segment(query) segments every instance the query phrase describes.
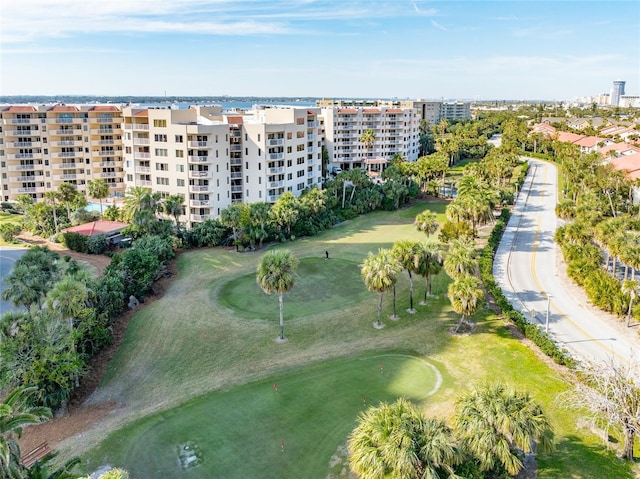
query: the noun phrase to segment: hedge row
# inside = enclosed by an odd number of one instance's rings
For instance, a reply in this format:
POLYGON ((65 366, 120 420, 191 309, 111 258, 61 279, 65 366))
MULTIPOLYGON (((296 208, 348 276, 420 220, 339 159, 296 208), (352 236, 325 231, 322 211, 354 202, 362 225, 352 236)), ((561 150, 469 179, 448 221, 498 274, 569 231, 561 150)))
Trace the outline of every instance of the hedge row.
POLYGON ((567 350, 559 347, 557 343, 537 325, 530 323, 520 311, 516 311, 504 295, 501 289, 497 284, 492 272, 494 256, 503 233, 506 227, 510 214, 508 209, 504 208, 489 237, 487 246, 483 249, 480 259, 480 269, 481 277, 488 291, 494 298, 504 317, 513 322, 516 326, 527 338, 531 340, 547 355, 557 363, 569 367, 574 367, 576 363, 567 350))

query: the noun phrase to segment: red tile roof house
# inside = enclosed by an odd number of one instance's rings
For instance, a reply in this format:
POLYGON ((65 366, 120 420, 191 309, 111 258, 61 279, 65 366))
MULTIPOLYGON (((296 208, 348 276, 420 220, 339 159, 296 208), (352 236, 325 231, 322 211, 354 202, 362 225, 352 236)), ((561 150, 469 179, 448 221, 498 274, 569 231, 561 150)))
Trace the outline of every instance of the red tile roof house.
POLYGON ((112 244, 119 244, 124 238, 121 232, 125 227, 130 226, 126 223, 114 221, 100 220, 67 228, 61 231, 63 233, 68 232, 72 232, 91 237, 100 234, 105 234, 112 244))

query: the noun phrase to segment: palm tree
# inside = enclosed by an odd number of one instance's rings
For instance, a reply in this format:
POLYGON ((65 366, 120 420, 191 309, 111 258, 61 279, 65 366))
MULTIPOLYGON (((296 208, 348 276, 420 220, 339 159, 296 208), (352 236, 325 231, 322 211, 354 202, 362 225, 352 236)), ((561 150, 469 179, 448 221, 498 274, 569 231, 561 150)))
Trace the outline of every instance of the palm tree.
POLYGON ((291 290, 294 284, 294 272, 299 263, 297 257, 287 250, 277 250, 266 253, 263 257, 257 268, 257 274, 256 279, 258 284, 264 292, 268 294, 277 293, 279 301, 280 336, 279 340, 284 342, 283 294, 291 290))
POLYGON ((99 199, 100 203, 100 214, 102 218, 103 210, 102 200, 108 197, 109 193, 109 183, 103 178, 97 178, 99 179, 91 180, 87 183, 88 187, 89 196, 95 199, 99 199))
POLYGON ((76 186, 69 183, 63 183, 59 185, 58 190, 60 197, 59 199, 62 201, 66 208, 68 220, 72 219, 71 218, 71 204, 75 202, 79 194, 76 186))
POLYGON ((20 465, 20 450, 17 440, 21 437, 22 429, 26 426, 43 422, 52 417, 49 408, 39 407, 33 407, 29 405, 32 395, 36 392, 37 388, 17 388, 10 392, 0 404, 0 471, 1 477, 21 479, 23 466, 20 465))
POLYGON ((461 462, 462 454, 453 437, 451 429, 440 420, 424 418, 419 409, 404 398, 399 398, 395 403, 389 404, 384 402, 375 407, 371 407, 359 416, 357 425, 348 438, 349 463, 351 470, 363 478, 405 478, 409 479, 428 478, 457 478, 452 467, 461 462))
POLYGON ((162 203, 162 208, 164 213, 174 218, 176 224, 176 228, 179 228, 179 217, 184 214, 185 208, 185 200, 183 195, 179 194, 166 196, 162 203))
POLYGON ((370 151, 373 147, 375 143, 375 135, 374 130, 370 129, 368 129, 363 132, 360 138, 360 141, 363 145, 367 151, 370 151))
POLYGON ((432 284, 432 276, 437 274, 441 271, 443 263, 442 244, 436 241, 430 240, 418 244, 417 255, 417 265, 416 272, 425 278, 425 286, 424 299, 419 303, 422 305, 427 305, 427 298, 432 296, 431 290, 432 284))
POLYGON ((57 202, 60 198, 60 192, 53 190, 47 191, 44 195, 46 202, 51 204, 54 223, 54 227, 56 234, 58 231, 58 224, 56 206, 57 202))
POLYGON ((395 285, 401 266, 391 251, 384 249, 380 249, 377 256, 370 252, 361 265, 361 276, 368 290, 378 294, 378 309, 377 320, 373 327, 380 329, 385 325, 381 322, 383 294, 395 285))
POLYGON ((474 314, 479 308, 484 297, 484 293, 480 286, 480 281, 474 276, 467 275, 456 279, 448 286, 448 294, 452 307, 456 313, 461 314, 461 318, 453 333, 457 333, 462 324, 466 322, 467 317, 474 314))
POLYGON ((476 251, 472 242, 462 239, 458 239, 452 241, 445 257, 443 265, 446 272, 452 279, 456 279, 466 275, 469 275, 474 273, 478 263, 476 257, 476 251))
POLYGON ((267 226, 269 224, 271 204, 263 202, 257 202, 249 204, 249 219, 252 226, 253 234, 254 238, 259 240, 259 244, 258 248, 261 249, 263 245, 263 240, 268 237, 267 226))
POLYGON ((499 464, 503 465, 509 474, 515 475, 524 467, 517 454, 518 450, 529 453, 536 449, 545 451, 553 449, 553 432, 550 424, 541 407, 532 400, 528 393, 516 391, 512 388, 501 385, 491 385, 475 388, 459 397, 456 404, 455 428, 467 449, 475 456, 483 470, 490 470, 499 464))
POLYGON ((403 240, 396 242, 393 246, 392 251, 398 261, 407 272, 408 274, 410 286, 410 308, 406 311, 412 314, 417 311, 413 308, 413 283, 412 272, 417 272, 418 260, 417 256, 418 244, 419 243, 408 240, 403 240))
POLYGON ((437 214, 428 209, 418 214, 415 219, 414 224, 419 231, 424 232, 428 236, 432 235, 437 231, 439 224, 437 220, 437 214))
POLYGON ((623 293, 629 296, 629 305, 627 313, 627 327, 630 327, 631 322, 633 302, 637 298, 639 289, 638 283, 634 280, 629 280, 627 279, 622 281, 621 290, 623 293))

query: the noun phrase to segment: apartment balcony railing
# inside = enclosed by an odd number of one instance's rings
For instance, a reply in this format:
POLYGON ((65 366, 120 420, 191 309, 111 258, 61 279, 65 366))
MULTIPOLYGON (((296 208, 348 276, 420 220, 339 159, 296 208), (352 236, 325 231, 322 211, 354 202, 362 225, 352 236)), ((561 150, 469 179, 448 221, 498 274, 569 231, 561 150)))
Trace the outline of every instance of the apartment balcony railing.
POLYGON ((191 206, 198 207, 212 207, 213 205, 213 201, 211 200, 190 200, 189 203, 191 206))
POLYGON ((55 142, 55 145, 58 146, 80 146, 81 144, 81 142, 80 141, 72 140, 62 140, 64 141, 59 141, 55 142))
POLYGON ((49 119, 49 123, 52 124, 81 124, 83 120, 82 118, 55 118, 53 119, 49 119))
POLYGON ((283 167, 277 167, 273 168, 269 168, 268 170, 268 174, 279 174, 284 173, 285 168, 283 167))
POLYGON ((151 154, 147 152, 134 152, 134 159, 149 159, 151 156, 151 154))
POLYGON ((103 172, 99 174, 100 179, 101 178, 114 178, 120 175, 116 172, 103 172))
POLYGON ((211 148, 213 144, 207 141, 188 141, 188 146, 192 148, 211 148))
POLYGON ((54 175, 54 180, 73 180, 77 179, 78 174, 65 174, 61 175, 54 175))
POLYGON ((152 181, 148 180, 138 180, 136 181, 137 185, 145 187, 151 187, 152 185, 152 181))
POLYGON ((242 145, 230 145, 230 151, 233 152, 242 152, 242 145))
POLYGON ((284 139, 280 138, 281 139, 268 139, 266 143, 266 146, 283 146, 284 144, 284 139))
POLYGON ((314 176, 314 172, 312 171, 308 171, 307 174, 307 178, 312 178, 314 176))
POLYGON ((37 193, 37 188, 35 187, 23 187, 21 188, 13 189, 12 192, 14 194, 37 193))
POLYGON ((198 155, 200 156, 188 156, 188 161, 194 163, 205 163, 209 162, 210 157, 208 156, 202 156, 198 155))
POLYGON ((78 157, 82 156, 82 152, 55 152, 50 155, 54 158, 65 158, 78 157))
POLYGON ((231 130, 229 134, 230 137, 233 138, 240 138, 241 136, 241 131, 239 130, 231 130))
POLYGON ((116 134, 116 133, 115 129, 111 128, 99 128, 97 129, 90 129, 90 133, 93 135, 111 135, 116 134))
POLYGON ((38 181, 40 182, 44 181, 44 176, 42 175, 33 175, 29 176, 24 176, 12 177, 14 178, 9 177, 9 182, 34 182, 38 181))
POLYGON ((190 220, 193 221, 205 221, 211 218, 211 216, 209 215, 191 214, 190 216, 190 220))
POLYGON ((316 147, 312 146, 307 146, 306 151, 309 153, 311 153, 315 151, 316 149, 316 147))
POLYGON ((7 159, 31 159, 35 158, 34 154, 35 156, 36 154, 39 159, 41 157, 41 153, 19 153, 15 154, 7 154, 7 159))
POLYGON ((12 142, 8 143, 9 148, 10 147, 16 148, 33 147, 41 147, 42 143, 39 141, 30 141, 22 142, 18 141, 20 142, 12 142))
POLYGON ((266 157, 270 160, 280 160, 284 158, 284 153, 271 153, 266 157))
POLYGON ((195 171, 191 170, 190 172, 189 170, 189 178, 211 178, 212 176, 210 171, 195 171))
POLYGON ((52 130, 49 132, 53 135, 60 136, 74 136, 82 133, 82 131, 80 128, 74 129, 76 128, 67 128, 69 129, 64 129, 52 130))
POLYGON ((98 144, 101 145, 114 145, 115 143, 116 142, 112 139, 101 139, 103 140, 99 140, 98 144))
POLYGON ((242 166, 242 159, 240 158, 231 158, 230 161, 230 165, 233 166, 242 166))
POLYGON ((11 171, 20 171, 31 170, 35 170, 36 166, 37 166, 42 169, 42 165, 28 164, 24 164, 20 165, 8 165, 8 169, 11 171))
POLYGON ((151 168, 146 166, 135 166, 134 171, 137 173, 149 173, 151 172, 151 168))
POLYGON ((190 185, 188 190, 195 192, 207 192, 211 190, 213 186, 209 185, 190 185))
POLYGON ((114 156, 118 154, 119 152, 119 150, 100 150, 96 153, 98 153, 98 156, 105 157, 114 156))
POLYGON ((149 129, 149 125, 147 124, 133 124, 133 130, 142 131, 148 131, 149 129))
POLYGON ((150 143, 150 139, 148 138, 133 137, 133 144, 136 145, 149 145, 150 143))
POLYGON ((271 203, 275 203, 280 196, 281 195, 270 195, 268 196, 267 197, 267 202, 271 203))
POLYGON ((242 179, 242 172, 231 172, 230 174, 230 178, 233 179, 242 179))
POLYGON ((10 124, 28 124, 32 122, 33 120, 34 122, 38 119, 24 118, 14 118, 9 120, 10 124))
POLYGON ((119 166, 117 161, 103 161, 99 163, 98 166, 103 167, 114 167, 119 166))
POLYGON ((112 123, 116 120, 112 117, 100 117, 96 119, 97 123, 112 123))
POLYGON ((307 121, 307 127, 315 127, 319 126, 319 122, 317 121, 307 121))
POLYGON ((242 185, 232 185, 231 188, 231 192, 234 193, 242 193, 243 187, 242 185))
POLYGON ((268 187, 271 188, 277 188, 284 187, 284 180, 279 180, 281 181, 274 181, 268 182, 268 187))
POLYGON ((36 135, 40 134, 39 130, 14 130, 10 131, 7 131, 7 134, 11 136, 29 136, 36 135))

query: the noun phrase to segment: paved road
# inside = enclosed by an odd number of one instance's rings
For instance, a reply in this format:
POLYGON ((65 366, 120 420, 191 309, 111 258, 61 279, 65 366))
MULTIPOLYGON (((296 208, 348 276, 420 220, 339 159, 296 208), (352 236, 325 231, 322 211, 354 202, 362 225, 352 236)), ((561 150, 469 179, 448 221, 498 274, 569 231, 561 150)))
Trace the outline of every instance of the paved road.
MULTIPOLYGON (((0 298, 5 289, 4 279, 10 272, 16 260, 19 259, 26 250, 22 248, 4 247, 0 247, 0 298)), ((0 299, 0 315, 12 310, 16 309, 11 303, 5 302, 0 299)))
POLYGON ((513 306, 546 329, 548 312, 549 333, 563 346, 579 359, 595 362, 614 360, 629 365, 633 351, 639 351, 637 340, 629 337, 638 334, 636 330, 621 331, 611 326, 603 316, 579 303, 572 297, 563 281, 559 279, 556 269, 556 247, 553 238, 556 227, 555 207, 557 200, 557 170, 555 165, 530 158, 530 170, 518 199, 517 203, 495 257, 494 266, 494 276, 513 306))

